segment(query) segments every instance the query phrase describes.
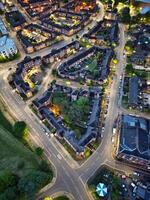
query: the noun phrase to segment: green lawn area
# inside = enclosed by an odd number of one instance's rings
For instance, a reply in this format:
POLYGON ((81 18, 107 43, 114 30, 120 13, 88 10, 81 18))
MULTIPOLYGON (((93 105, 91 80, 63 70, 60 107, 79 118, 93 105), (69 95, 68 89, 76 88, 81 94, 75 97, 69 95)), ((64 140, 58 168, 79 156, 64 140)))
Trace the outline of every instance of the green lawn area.
POLYGON ((60 196, 53 199, 54 200, 69 200, 69 198, 65 196, 60 196))
POLYGON ((1 126, 0 127, 0 170, 6 169, 10 170, 20 176, 25 173, 31 169, 35 169, 38 168, 39 164, 37 158, 34 153, 33 153, 29 150, 20 142, 9 132, 6 130, 1 126), (20 168, 20 165, 24 166, 20 168))
POLYGON ((0 111, 0 125, 4 127, 6 129, 10 131, 12 131, 12 127, 11 123, 7 120, 6 119, 1 110, 0 111))
POLYGON ((98 69, 98 63, 101 61, 103 54, 102 52, 99 52, 93 55, 89 58, 84 61, 84 66, 85 64, 86 68, 91 76, 95 79, 99 78, 100 74, 99 70, 98 69))
POLYGON ((87 68, 91 73, 95 71, 94 70, 98 69, 97 68, 97 60, 98 59, 94 58, 89 60, 85 63, 87 67, 87 68))
POLYGON ((9 122, 7 118, 11 119, 11 117, 8 117, 8 110, 4 109, 5 105, 3 107, 0 101, 0 107, 2 107, 0 111, 0 200, 13 200, 11 199, 20 200, 28 200, 35 199, 35 196, 38 191, 52 180, 53 176, 53 173, 50 166, 43 159, 38 157, 35 152, 29 148, 30 144, 24 145, 23 143, 23 139, 18 137, 14 134, 21 131, 21 127, 20 122, 16 122, 15 125, 11 124, 14 120, 11 120, 11 123, 9 122))

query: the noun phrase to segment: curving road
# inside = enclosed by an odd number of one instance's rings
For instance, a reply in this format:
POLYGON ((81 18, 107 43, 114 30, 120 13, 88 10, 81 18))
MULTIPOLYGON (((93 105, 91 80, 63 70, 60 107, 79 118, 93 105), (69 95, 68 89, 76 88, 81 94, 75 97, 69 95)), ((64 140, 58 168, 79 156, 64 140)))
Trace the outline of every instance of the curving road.
MULTIPOLYGON (((116 75, 114 78, 113 83, 110 89, 110 101, 108 109, 108 113, 106 119, 104 136, 101 144, 98 149, 94 152, 90 158, 80 166, 77 162, 75 162, 54 137, 48 138, 43 131, 44 124, 39 123, 39 119, 32 113, 28 107, 28 103, 23 102, 21 98, 11 89, 7 82, 7 77, 9 72, 8 68, 17 63, 19 61, 15 61, 8 64, 4 64, 0 73, 0 97, 4 100, 8 107, 11 113, 19 120, 24 120, 29 125, 30 131, 30 137, 33 142, 37 145, 43 147, 45 151, 45 155, 49 161, 53 164, 56 170, 56 175, 54 184, 43 188, 39 196, 40 197, 47 195, 51 195, 60 191, 65 191, 72 194, 76 200, 88 200, 92 199, 86 188, 86 184, 88 179, 93 175, 100 166, 104 163, 112 167, 128 172, 132 171, 132 167, 127 167, 120 163, 114 160, 112 156, 112 143, 111 145, 112 128, 114 120, 120 111, 118 104, 118 93, 120 81, 119 78, 123 71, 124 66, 126 61, 123 57, 123 53, 125 42, 125 34, 124 27, 121 23, 119 26, 120 32, 120 40, 119 45, 116 49, 117 57, 119 61, 116 67, 116 75)), ((32 54, 32 58, 36 55, 40 55, 42 56, 46 54, 51 50, 48 48, 32 54)), ((101 12, 99 15, 99 19, 102 19, 104 15, 104 10, 102 5, 100 4, 101 8, 101 12)), ((60 44, 58 44, 54 47, 60 47, 71 41, 71 38, 70 41, 64 41, 60 44)), ((95 22, 88 26, 94 26, 95 22)), ((82 36, 83 32, 78 33, 82 36)), ((87 27, 84 32, 87 31, 87 27)))

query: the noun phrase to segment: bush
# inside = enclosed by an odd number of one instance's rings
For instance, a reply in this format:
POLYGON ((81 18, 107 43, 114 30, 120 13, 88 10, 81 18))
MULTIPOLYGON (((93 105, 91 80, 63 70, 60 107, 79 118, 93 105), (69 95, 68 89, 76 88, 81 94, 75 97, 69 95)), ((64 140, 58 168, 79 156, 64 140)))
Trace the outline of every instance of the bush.
POLYGON ((44 149, 40 148, 42 147, 37 147, 35 150, 36 154, 40 157, 43 155, 44 149))
POLYGON ((54 198, 54 200, 69 200, 69 198, 65 196, 61 196, 54 198))
MULTIPOLYGON (((53 175, 53 173, 51 167, 47 162, 48 161, 42 160, 40 164, 40 170, 42 171, 53 175)), ((53 176, 52 175, 52 177, 53 177, 53 176)))
POLYGON ((13 133, 15 137, 19 139, 23 139, 28 135, 28 131, 26 123, 23 121, 19 121, 15 123, 13 129, 13 133))
POLYGON ((123 23, 129 24, 131 19, 130 12, 130 8, 128 7, 124 7, 121 11, 121 19, 123 23))
POLYGON ((87 159, 91 154, 91 150, 87 148, 88 149, 86 149, 84 154, 87 159))
POLYGON ((57 70, 56 69, 52 69, 52 75, 56 77, 58 74, 57 70))
POLYGON ((133 65, 131 64, 127 64, 126 67, 126 74, 129 75, 133 73, 134 73, 133 65))

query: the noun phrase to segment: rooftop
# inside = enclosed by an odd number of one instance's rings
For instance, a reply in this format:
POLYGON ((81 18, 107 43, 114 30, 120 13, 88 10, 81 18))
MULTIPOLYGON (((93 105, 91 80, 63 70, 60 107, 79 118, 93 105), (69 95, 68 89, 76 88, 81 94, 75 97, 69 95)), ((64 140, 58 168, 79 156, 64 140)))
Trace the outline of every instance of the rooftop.
POLYGON ((150 158, 150 136, 149 132, 150 128, 150 121, 144 118, 127 115, 122 115, 122 120, 120 138, 120 142, 119 151, 120 153, 124 153, 129 155, 138 157, 144 159, 149 160, 150 158))
POLYGON ((5 14, 6 16, 7 21, 11 24, 12 27, 16 27, 24 24, 26 21, 23 15, 17 10, 18 11, 14 11, 8 12, 5 14))
POLYGON ((8 32, 5 26, 3 21, 2 20, 1 18, 0 21, 0 35, 4 35, 8 34, 8 32))
POLYGON ((139 83, 139 78, 136 76, 134 76, 130 78, 129 81, 129 104, 132 105, 137 105, 138 103, 138 91, 139 85, 138 87, 139 83))
POLYGON ((6 35, 5 35, 1 37, 0 38, 0 51, 7 51, 12 48, 16 48, 16 46, 13 40, 14 39, 12 39, 6 35))

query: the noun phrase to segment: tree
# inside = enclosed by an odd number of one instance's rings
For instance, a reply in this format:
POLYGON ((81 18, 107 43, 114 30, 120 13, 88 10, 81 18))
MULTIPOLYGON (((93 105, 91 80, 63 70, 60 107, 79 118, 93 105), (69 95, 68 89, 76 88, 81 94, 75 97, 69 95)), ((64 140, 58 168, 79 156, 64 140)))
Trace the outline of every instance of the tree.
POLYGON ((19 121, 15 123, 13 129, 13 133, 15 137, 19 139, 23 139, 28 135, 28 131, 26 123, 23 121, 19 121))
POLYGON ((36 154, 40 157, 43 155, 44 149, 40 147, 37 147, 35 150, 36 154))
POLYGON ((19 191, 24 194, 26 198, 33 198, 34 200, 36 192, 45 185, 47 184, 50 179, 50 177, 45 173, 40 171, 34 170, 31 171, 26 175, 20 178, 22 179, 19 180, 18 187, 19 191))
POLYGON ((114 3, 115 7, 116 6, 120 3, 124 3, 128 0, 115 0, 114 3))
POLYGON ((126 42, 125 49, 128 51, 133 51, 134 45, 133 41, 129 40, 126 42))
POLYGON ((17 187, 13 186, 14 187, 10 187, 4 191, 4 192, 0 194, 0 200, 8 200, 17 199, 17 195, 16 195, 18 192, 17 187))
POLYGON ((57 70, 56 69, 52 69, 52 75, 56 77, 58 74, 57 70))
POLYGON ((85 118, 86 118, 89 112, 89 100, 85 97, 80 97, 77 101, 73 102, 74 103, 70 106, 69 106, 68 110, 66 110, 68 116, 69 122, 72 122, 70 123, 75 122, 80 123, 86 120, 85 118))
POLYGON ((134 72, 133 65, 131 64, 127 64, 126 67, 126 72, 129 76, 129 74, 134 72))
POLYGON ((55 85, 56 84, 56 80, 54 79, 51 83, 51 85, 55 85))
POLYGON ((53 104, 60 105, 61 105, 63 101, 64 104, 65 97, 64 94, 58 91, 56 91, 53 96, 53 100, 52 98, 53 104))
POLYGON ((123 9, 122 7, 121 14, 121 19, 123 23, 129 24, 131 19, 130 12, 130 8, 128 7, 124 7, 123 9))
POLYGON ((8 170, 1 170, 0 173, 0 192, 2 192, 10 186, 14 185, 16 180, 14 175, 8 170))
POLYGON ((68 3, 68 0, 63 0, 63 3, 68 3))

